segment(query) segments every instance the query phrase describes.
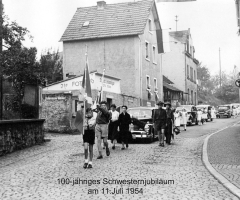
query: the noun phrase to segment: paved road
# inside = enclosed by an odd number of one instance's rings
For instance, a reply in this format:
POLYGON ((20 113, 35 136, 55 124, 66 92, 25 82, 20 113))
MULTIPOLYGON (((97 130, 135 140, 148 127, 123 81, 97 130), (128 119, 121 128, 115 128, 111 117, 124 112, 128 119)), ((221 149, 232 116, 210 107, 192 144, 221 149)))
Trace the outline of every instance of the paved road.
MULTIPOLYGON (((121 151, 119 145, 115 151, 111 151, 111 155, 101 160, 94 159, 93 169, 83 169, 82 138, 78 135, 47 134, 47 138, 52 140, 42 145, 23 150, 1 158, 0 163, 0 199, 26 200, 39 199, 51 200, 52 199, 62 200, 71 199, 75 200, 86 199, 156 199, 167 200, 200 199, 233 200, 238 199, 213 178, 202 164, 201 155, 203 141, 207 134, 234 123, 240 120, 240 119, 220 119, 202 126, 198 126, 188 127, 187 132, 183 132, 175 138, 174 144, 163 148, 158 146, 156 142, 151 144, 131 144, 129 149, 125 151, 121 151), (122 185, 119 184, 103 183, 112 179, 121 180, 155 180, 158 184, 143 185, 140 181, 138 184, 122 185), (123 188, 123 194, 109 194, 115 190, 123 188), (174 180, 168 184, 160 184, 162 180, 174 180), (67 182, 74 180, 82 184, 74 184, 67 182), (131 194, 132 190, 131 188, 135 188, 135 194, 131 194)), ((96 145, 94 148, 94 156, 97 156, 96 145)))
POLYGON ((240 188, 240 124, 236 124, 238 125, 233 126, 214 135, 210 138, 208 145, 208 149, 209 161, 216 170, 238 187, 240 188))

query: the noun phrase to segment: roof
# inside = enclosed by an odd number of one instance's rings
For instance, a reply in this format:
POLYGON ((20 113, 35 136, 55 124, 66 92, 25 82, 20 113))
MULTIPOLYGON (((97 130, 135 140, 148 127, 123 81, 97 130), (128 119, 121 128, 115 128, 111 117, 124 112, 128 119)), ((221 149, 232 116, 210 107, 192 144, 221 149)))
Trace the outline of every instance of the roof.
POLYGON ((169 35, 176 39, 177 40, 183 43, 185 43, 187 40, 189 36, 189 30, 184 30, 182 31, 177 31, 169 32, 169 35))
POLYGON ((168 89, 173 91, 182 92, 182 91, 173 86, 172 86, 165 82, 163 82, 163 87, 167 88, 168 89))
POLYGON ((82 7, 78 8, 63 35, 61 38, 61 41, 65 41, 80 40, 98 38, 112 37, 121 36, 138 35, 143 33, 148 18, 151 10, 155 2, 152 0, 144 0, 140 1, 132 2, 113 4, 106 4, 103 9, 98 9, 97 6, 87 7, 82 7), (89 22, 89 25, 84 27, 83 25, 85 22, 89 22))
POLYGON ((163 81, 169 84, 174 84, 172 81, 165 76, 163 74, 163 81))

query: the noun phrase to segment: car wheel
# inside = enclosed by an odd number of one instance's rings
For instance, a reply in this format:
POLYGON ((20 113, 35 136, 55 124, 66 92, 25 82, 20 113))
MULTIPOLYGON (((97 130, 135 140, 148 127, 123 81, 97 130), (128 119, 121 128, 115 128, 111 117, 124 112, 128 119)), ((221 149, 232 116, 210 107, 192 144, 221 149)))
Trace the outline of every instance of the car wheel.
POLYGON ((211 118, 211 121, 213 121, 213 118, 211 118))

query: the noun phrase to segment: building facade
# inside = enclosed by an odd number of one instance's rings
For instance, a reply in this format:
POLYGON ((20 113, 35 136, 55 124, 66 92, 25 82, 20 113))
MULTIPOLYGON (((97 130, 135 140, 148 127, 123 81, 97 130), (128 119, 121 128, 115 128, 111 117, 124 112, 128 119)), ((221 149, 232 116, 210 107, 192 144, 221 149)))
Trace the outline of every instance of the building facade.
POLYGON ((182 104, 191 104, 195 105, 198 104, 197 95, 197 67, 199 63, 197 59, 194 57, 195 51, 190 32, 190 28, 189 30, 183 31, 170 32, 169 37, 170 47, 171 51, 167 53, 162 56, 162 64, 163 74, 174 83, 174 86, 183 92, 182 100, 182 104))
MULTIPOLYGON (((127 98, 133 97, 138 99, 137 105, 128 105, 133 106, 154 106, 157 100, 163 100, 163 86, 162 71, 160 63, 160 53, 163 53, 162 32, 155 1, 151 0, 142 0, 142 1, 114 4, 107 4, 103 1, 97 2, 97 6, 82 8, 78 8, 75 14, 64 33, 61 39, 63 43, 63 71, 64 81, 69 75, 73 76, 82 74, 85 66, 85 54, 87 48, 89 65, 89 70, 96 70, 101 73, 104 69, 109 76, 115 76, 121 79, 121 94, 127 98)), ((116 99, 112 99, 112 103, 116 103, 116 99)))

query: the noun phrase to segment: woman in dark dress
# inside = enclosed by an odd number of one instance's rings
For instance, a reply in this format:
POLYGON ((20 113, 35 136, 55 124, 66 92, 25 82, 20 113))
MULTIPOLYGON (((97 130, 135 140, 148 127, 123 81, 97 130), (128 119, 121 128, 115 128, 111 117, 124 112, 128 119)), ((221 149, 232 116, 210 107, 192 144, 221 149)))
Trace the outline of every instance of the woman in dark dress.
POLYGON ((131 123, 131 118, 129 114, 127 112, 127 106, 122 106, 123 111, 119 116, 119 120, 120 136, 122 143, 122 148, 120 149, 124 150, 125 148, 124 144, 126 144, 126 148, 128 148, 128 138, 129 130, 129 126, 131 123))

